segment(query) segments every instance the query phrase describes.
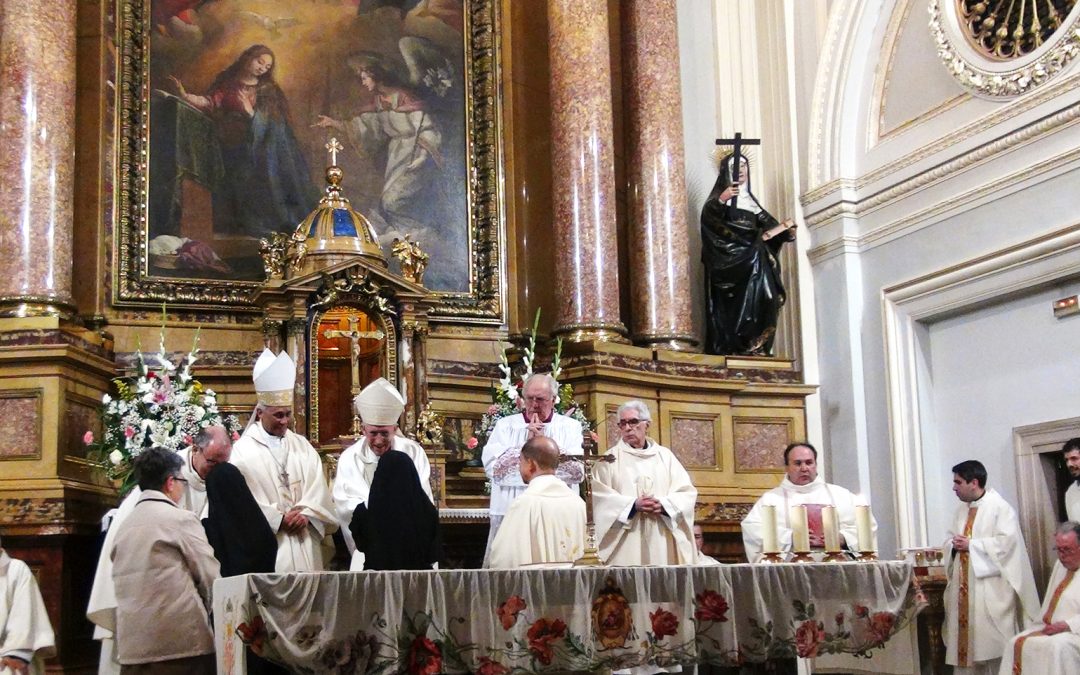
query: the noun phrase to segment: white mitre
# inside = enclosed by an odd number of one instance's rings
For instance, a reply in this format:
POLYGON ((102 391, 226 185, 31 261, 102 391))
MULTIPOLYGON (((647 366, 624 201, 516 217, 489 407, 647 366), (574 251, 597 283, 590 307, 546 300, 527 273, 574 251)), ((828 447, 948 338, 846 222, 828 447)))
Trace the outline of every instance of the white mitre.
POLYGON ((266 406, 286 406, 291 407, 293 403, 293 393, 296 376, 296 368, 294 363, 284 350, 275 357, 268 350, 264 350, 255 365, 253 372, 253 379, 259 403, 266 406), (268 359, 268 354, 272 360, 268 359))
POLYGON ((364 424, 375 426, 395 426, 404 410, 406 402, 400 392, 386 379, 380 377, 369 384, 354 398, 354 405, 364 424))

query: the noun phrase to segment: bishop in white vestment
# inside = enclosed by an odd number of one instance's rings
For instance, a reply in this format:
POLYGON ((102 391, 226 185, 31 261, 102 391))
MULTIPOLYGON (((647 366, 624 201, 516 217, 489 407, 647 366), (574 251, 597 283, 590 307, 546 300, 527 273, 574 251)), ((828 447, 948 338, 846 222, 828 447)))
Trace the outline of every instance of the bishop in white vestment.
POLYGON ((1039 619, 1035 626, 1013 638, 1004 650, 999 675, 1036 675, 1064 673, 1080 673, 1080 580, 1075 578, 1080 567, 1080 523, 1069 521, 1060 526, 1055 537, 1058 562, 1055 566, 1040 610, 1039 619))
MULTIPOLYGON (((754 505, 741 524, 745 553, 749 562, 756 563, 762 559, 763 527, 761 506, 775 506, 777 525, 777 543, 782 552, 790 552, 792 547, 792 530, 789 524, 789 510, 791 506, 804 505, 819 512, 821 506, 833 506, 836 510, 837 524, 842 540, 851 551, 858 548, 858 534, 856 522, 856 507, 859 502, 858 498, 848 490, 840 486, 827 483, 817 473, 817 450, 807 443, 795 443, 784 450, 784 458, 786 475, 779 486, 765 493, 754 505)), ((823 533, 812 530, 810 534, 810 547, 824 549, 823 533)), ((871 516, 871 529, 875 539, 874 546, 876 551, 876 520, 871 516)))
POLYGON ((55 644, 54 633, 39 589, 30 568, 22 561, 11 558, 4 549, 0 547, 0 672, 20 672, 15 668, 25 668, 30 675, 44 675, 43 660, 55 655, 55 644))
POLYGON ((254 380, 259 402, 252 422, 234 446, 232 461, 241 473, 279 542, 275 571, 280 573, 324 570, 322 543, 325 536, 333 533, 338 527, 320 456, 306 439, 287 428, 291 420, 295 366, 285 351, 275 357, 266 349, 255 367, 254 380))
MULTIPOLYGON (((548 374, 534 374, 525 383, 521 392, 526 406, 521 414, 508 415, 497 422, 482 452, 484 469, 491 482, 491 492, 489 510, 490 524, 488 550, 510 505, 526 488, 518 470, 521 450, 526 441, 537 436, 545 436, 555 441, 563 455, 582 455, 583 429, 574 419, 553 412, 558 383, 548 374)), ((580 484, 585 477, 580 462, 570 461, 561 464, 554 474, 571 487, 580 484)))
POLYGON ((594 517, 601 558, 609 565, 664 565, 693 564, 697 558, 693 531, 694 509, 697 493, 688 473, 670 450, 646 437, 651 417, 648 407, 642 401, 629 401, 618 408, 621 441, 607 451, 616 458, 614 462, 596 464, 592 474, 594 517))
POLYGON ((1014 635, 1035 620, 1039 604, 1033 574, 1015 510, 994 489, 985 489, 986 471, 981 463, 971 460, 953 466, 954 491, 962 502, 953 516, 944 549, 948 578, 944 602, 945 618, 943 633, 946 649, 946 663, 953 666, 956 673, 996 673, 1007 641, 1014 635))
POLYGON ((511 505, 491 546, 485 566, 491 568, 516 568, 524 565, 575 561, 584 553, 586 518, 586 506, 576 490, 569 487, 554 474, 559 462, 559 448, 550 438, 538 437, 527 442, 522 450, 519 464, 521 477, 528 487, 511 505))
POLYGON ((430 464, 425 452, 419 444, 401 435, 397 424, 405 406, 405 399, 391 383, 383 378, 378 378, 363 389, 354 401, 355 408, 362 421, 363 438, 341 453, 332 490, 336 516, 342 534, 351 555, 350 571, 364 570, 364 553, 357 550, 350 528, 354 512, 359 505, 367 503, 372 480, 380 458, 391 449, 404 453, 413 461, 423 490, 434 505, 430 479, 430 464))
MULTIPOLYGON (((95 625, 93 638, 102 642, 99 660, 99 675, 119 675, 120 667, 115 650, 116 604, 112 557, 116 533, 140 499, 141 491, 136 485, 116 509, 110 510, 103 519, 106 534, 99 558, 87 610, 87 618, 95 625)), ((191 447, 181 449, 177 453, 183 463, 181 472, 186 481, 184 492, 177 504, 180 508, 205 517, 207 499, 206 495, 205 478, 215 465, 229 461, 233 445, 225 427, 215 426, 207 428, 198 434, 191 447)))

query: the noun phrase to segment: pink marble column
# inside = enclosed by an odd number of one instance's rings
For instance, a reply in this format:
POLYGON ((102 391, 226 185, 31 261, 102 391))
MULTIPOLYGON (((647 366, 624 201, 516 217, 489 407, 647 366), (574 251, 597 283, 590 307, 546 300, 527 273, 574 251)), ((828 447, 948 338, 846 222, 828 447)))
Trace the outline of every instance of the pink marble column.
POLYGON ((625 341, 626 330, 619 317, 618 268, 616 230, 612 107, 607 0, 548 0, 551 83, 553 176, 552 191, 555 242, 557 306, 555 333, 575 343, 596 340, 625 341))
POLYGON ((0 11, 0 316, 63 315, 72 311, 71 268, 72 264, 73 182, 76 72, 76 0, 9 0, 0 11))
POLYGON ((688 236, 685 181, 676 0, 625 0, 622 4, 622 49, 627 117, 627 172, 630 206, 630 241, 631 335, 635 344, 687 351, 695 346, 690 304, 688 236))

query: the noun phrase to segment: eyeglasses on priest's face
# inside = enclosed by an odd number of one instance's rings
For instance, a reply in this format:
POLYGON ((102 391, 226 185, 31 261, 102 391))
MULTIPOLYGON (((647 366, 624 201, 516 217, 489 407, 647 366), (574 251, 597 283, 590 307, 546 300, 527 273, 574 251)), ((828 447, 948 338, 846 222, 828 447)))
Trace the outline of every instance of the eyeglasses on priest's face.
POLYGON ((171 476, 174 480, 182 482, 186 484, 189 482, 186 478, 177 475, 171 476))
POLYGON ((624 428, 636 427, 643 423, 648 421, 635 418, 625 419, 619 420, 618 425, 620 428, 624 428))

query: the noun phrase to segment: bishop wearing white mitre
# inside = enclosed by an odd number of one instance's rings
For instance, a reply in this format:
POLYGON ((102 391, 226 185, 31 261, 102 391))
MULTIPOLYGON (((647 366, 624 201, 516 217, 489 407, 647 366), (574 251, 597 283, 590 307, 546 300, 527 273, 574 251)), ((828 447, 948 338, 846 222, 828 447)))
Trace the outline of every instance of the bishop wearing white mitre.
POLYGON ((357 550, 349 527, 355 511, 361 504, 366 505, 372 481, 380 458, 391 449, 402 452, 412 459, 425 494, 434 503, 430 482, 430 464, 423 447, 399 433, 398 421, 405 408, 405 399, 389 381, 380 377, 366 386, 355 398, 354 406, 362 422, 363 438, 341 453, 332 492, 338 523, 351 555, 350 570, 364 570, 365 555, 357 550))
POLYGON ((275 571, 279 573, 324 570, 322 540, 338 527, 320 456, 306 439, 288 428, 292 417, 293 394, 296 372, 294 363, 285 351, 275 356, 265 348, 255 365, 253 376, 258 402, 251 422, 233 448, 232 463, 241 471, 252 494, 277 537, 278 547, 275 571))

